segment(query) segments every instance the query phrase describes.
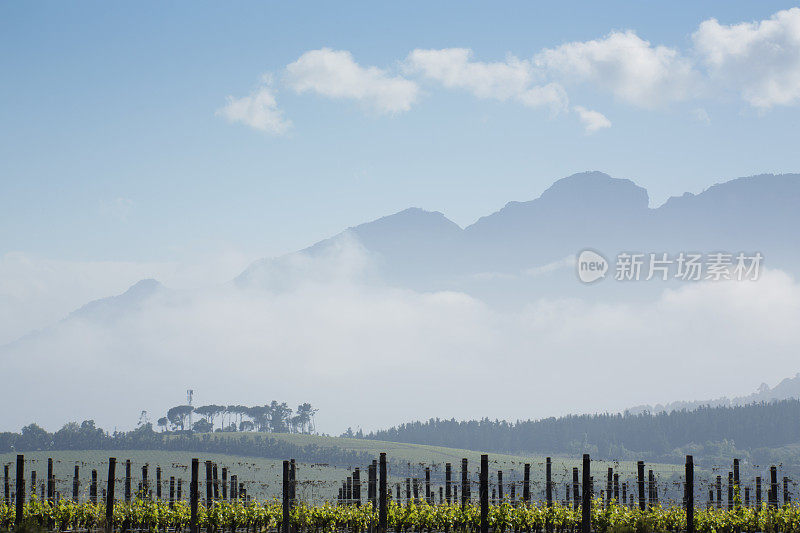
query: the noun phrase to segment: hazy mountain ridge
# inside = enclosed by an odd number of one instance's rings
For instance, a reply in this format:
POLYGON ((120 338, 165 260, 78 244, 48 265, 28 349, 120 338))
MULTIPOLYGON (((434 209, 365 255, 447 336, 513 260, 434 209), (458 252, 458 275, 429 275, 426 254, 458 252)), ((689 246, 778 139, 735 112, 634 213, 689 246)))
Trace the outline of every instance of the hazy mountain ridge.
POLYGON ((635 406, 624 411, 630 414, 637 414, 648 412, 655 414, 663 412, 668 413, 683 410, 693 410, 703 407, 725 407, 742 406, 754 403, 780 401, 780 400, 800 398, 800 372, 793 377, 784 379, 774 387, 770 388, 766 383, 762 383, 755 392, 749 395, 731 398, 724 397, 712 400, 694 401, 676 401, 665 404, 645 405, 635 406))
MULTIPOLYGON (((585 248, 597 249, 611 258, 621 251, 657 252, 763 252, 765 265, 799 274, 800 249, 793 246, 792 228, 800 225, 800 174, 760 175, 717 184, 700 193, 673 197, 657 208, 649 208, 647 191, 630 180, 613 178, 601 172, 584 172, 560 179, 533 201, 514 202, 462 229, 440 213, 413 208, 356 226, 289 256, 315 258, 349 238, 374 259, 378 276, 391 284, 423 290, 455 289, 492 301, 497 294, 507 293, 523 302, 539 295, 559 296, 579 288, 570 269, 563 268, 558 283, 553 283, 553 274, 545 284, 519 279, 510 282, 507 276, 525 278, 525 273, 564 259, 585 248), (500 274, 491 281, 487 273, 500 274)), ((271 286, 271 270, 287 261, 286 256, 254 262, 235 282, 242 287, 271 286)))
POLYGON ((95 319, 108 320, 140 308, 142 304, 155 295, 162 294, 168 290, 161 283, 154 279, 143 279, 133 285, 122 294, 95 300, 86 304, 70 314, 67 318, 95 319))

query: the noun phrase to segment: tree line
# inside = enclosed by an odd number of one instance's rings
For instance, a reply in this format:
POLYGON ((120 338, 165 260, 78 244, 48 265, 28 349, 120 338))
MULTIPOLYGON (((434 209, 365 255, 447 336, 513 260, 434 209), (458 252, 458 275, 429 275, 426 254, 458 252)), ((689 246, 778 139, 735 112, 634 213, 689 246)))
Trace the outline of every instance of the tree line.
POLYGON ((0 453, 59 450, 156 450, 213 453, 280 459, 291 457, 303 462, 326 463, 345 466, 356 464, 365 464, 374 458, 370 455, 333 446, 319 446, 314 444, 300 445, 267 436, 252 433, 216 438, 210 434, 197 435, 189 432, 175 433, 155 432, 151 423, 144 424, 132 431, 109 433, 96 426, 92 419, 81 423, 69 422, 56 432, 49 432, 36 424, 28 424, 19 432, 0 432, 0 453))
POLYGON ((366 434, 363 438, 398 442, 424 444, 497 452, 564 454, 591 453, 599 458, 623 460, 648 457, 653 460, 680 461, 682 453, 724 457, 734 453, 764 460, 772 450, 780 449, 795 462, 800 460, 796 444, 800 444, 800 399, 755 403, 742 406, 702 407, 696 409, 657 413, 570 415, 562 417, 511 422, 487 419, 463 421, 436 419, 413 422, 366 434))
POLYGON ((285 403, 273 402, 260 406, 230 405, 226 406, 213 404, 195 407, 188 405, 180 405, 169 408, 166 415, 156 421, 161 430, 184 431, 190 430, 198 433, 208 433, 214 431, 234 432, 239 431, 252 431, 282 433, 288 432, 309 434, 315 432, 314 416, 318 411, 309 403, 299 404, 295 412, 285 403), (200 415, 200 419, 192 421, 192 414, 200 415), (219 420, 219 426, 215 428, 215 420, 219 420))

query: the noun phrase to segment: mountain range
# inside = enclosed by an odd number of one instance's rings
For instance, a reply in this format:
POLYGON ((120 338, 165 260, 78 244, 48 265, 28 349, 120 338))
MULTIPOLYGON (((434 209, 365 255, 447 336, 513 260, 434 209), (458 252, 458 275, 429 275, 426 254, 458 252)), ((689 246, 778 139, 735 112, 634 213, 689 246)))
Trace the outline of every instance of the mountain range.
POLYGON ((792 397, 800 394, 800 377, 736 398, 762 381, 775 382, 797 371, 793 328, 800 255, 796 230, 800 225, 800 174, 762 175, 736 179, 650 207, 647 191, 631 181, 588 171, 560 179, 533 201, 514 202, 462 229, 441 213, 412 208, 350 228, 300 251, 255 262, 223 286, 201 291, 173 290, 152 279, 141 280, 122 294, 87 303, 58 322, 0 347, 0 359, 14 379, 1 396, 10 402, 34 383, 65 401, 38 401, 32 416, 55 423, 78 415, 92 417, 101 409, 101 423, 115 424, 121 410, 137 415, 148 405, 166 405, 188 386, 214 394, 229 390, 237 399, 212 397, 208 400, 254 404, 312 389, 310 401, 339 417, 335 424, 390 424, 429 414, 467 418, 478 416, 521 418, 593 411, 668 410, 792 397), (577 252, 593 248, 612 261, 619 252, 664 253, 761 252, 765 268, 784 271, 753 291, 700 283, 697 291, 671 291, 691 283, 676 280, 629 283, 606 279, 588 286, 579 282, 574 266, 577 252), (492 399, 461 396, 461 385, 476 386, 484 374, 518 369, 504 376, 510 391, 492 399), (365 404, 357 414, 340 391, 341 380, 357 381, 381 402, 379 411, 365 404), (611 395, 598 394, 599 379, 625 383, 611 395), (400 403, 393 400, 412 383, 424 393, 400 403), (552 405, 567 379, 580 392, 552 405), (369 381, 383 371, 397 378, 394 386, 369 381), (99 403, 85 390, 117 397, 115 403, 99 403), (688 401, 651 406, 642 403, 678 398, 688 401), (144 391, 142 395, 116 394, 125 387, 144 391), (540 374, 547 377, 538 387, 529 386, 540 374), (443 371, 454 379, 440 383, 443 371))
POLYGON ((612 298, 638 298, 664 286, 626 288, 606 283, 603 289, 588 292, 575 279, 573 258, 582 249, 600 250, 611 261, 619 252, 664 253, 697 252, 762 253, 765 266, 800 274, 800 253, 794 228, 800 227, 800 174, 764 175, 740 178, 712 186, 698 195, 687 193, 670 199, 658 208, 650 208, 647 191, 629 180, 613 178, 601 172, 584 172, 558 180, 537 199, 511 203, 463 229, 440 213, 411 208, 349 229, 294 254, 255 262, 234 280, 238 287, 277 290, 306 278, 315 263, 327 264, 323 278, 342 272, 350 259, 345 252, 355 244, 369 256, 376 271, 361 271, 358 275, 365 279, 377 278, 396 285, 421 290, 459 290, 496 304, 522 304, 538 296, 570 296, 612 298))

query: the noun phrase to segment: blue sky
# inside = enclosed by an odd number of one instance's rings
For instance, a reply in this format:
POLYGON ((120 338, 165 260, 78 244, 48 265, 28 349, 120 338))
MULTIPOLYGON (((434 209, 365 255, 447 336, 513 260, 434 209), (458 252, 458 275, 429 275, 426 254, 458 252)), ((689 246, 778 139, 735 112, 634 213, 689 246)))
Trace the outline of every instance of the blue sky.
POLYGON ((735 36, 739 24, 766 21, 793 2, 545 3, 406 2, 402 3, 205 3, 3 2, 0 11, 0 255, 16 252, 69 261, 164 261, 233 250, 249 259, 296 250, 350 226, 412 206, 441 211, 463 226, 513 200, 534 199, 557 178, 592 168, 632 180, 649 189, 654 205, 686 190, 697 192, 718 181, 751 174, 800 171, 796 124, 800 123, 800 76, 792 24, 751 27, 757 45, 742 58, 735 36), (454 48, 471 49, 467 64, 510 65, 533 76, 522 89, 557 86, 563 101, 524 105, 521 93, 489 72, 465 70, 447 82, 433 64, 409 60, 412 50, 440 51, 454 48), (228 96, 238 102, 252 94, 269 94, 285 127, 280 131, 263 131, 225 114, 228 96), (644 62, 623 77, 601 65, 591 75, 580 70, 599 55, 620 53, 607 36, 631 30, 627 43, 640 44, 644 62), (303 62, 293 76, 286 67, 321 49, 324 61, 349 58, 356 66, 354 86, 339 86, 303 62), (648 54, 663 46, 663 77, 647 87, 648 54), (772 40, 783 46, 783 54, 761 60, 758 44, 772 40), (692 35, 711 17, 720 21, 702 45, 692 35), (577 107, 603 116, 590 132, 577 107), (413 91, 413 96, 388 95, 397 83, 413 91), (372 92, 360 93, 364 81, 374 81, 372 92), (778 84, 779 94, 763 94, 763 88, 778 84))
MULTIPOLYGON (((35 420, 54 430, 67 419, 95 418, 107 428, 121 423, 119 412, 133 425, 143 407, 156 414, 194 388, 199 402, 264 403, 264 376, 282 375, 268 387, 270 398, 323 407, 325 431, 338 432, 360 420, 366 429, 428 416, 525 418, 556 415, 549 400, 567 375, 580 391, 610 379, 628 382, 614 397, 571 397, 560 412, 621 409, 636 404, 748 394, 763 380, 773 384, 796 371, 799 284, 787 273, 771 272, 756 284, 694 285, 650 301, 617 307, 571 299, 536 299, 518 313, 494 309, 464 292, 422 292, 369 282, 373 259, 356 246, 312 264, 287 262, 309 281, 277 294, 219 288, 255 259, 294 251, 354 225, 414 206, 440 211, 463 227, 511 202, 536 198, 559 177, 593 169, 632 179, 649 190, 653 206, 685 191, 698 192, 719 181, 766 172, 800 172, 800 9, 790 2, 317 2, 5 2, 0 2, 0 355, 43 382, 37 384, 70 402, 35 404, 2 420, 7 430, 35 420), (88 301, 113 295, 150 276, 180 290, 131 310, 124 320, 60 321, 88 301), (498 363, 516 368, 506 396, 476 403, 435 401, 460 392, 442 387, 442 372, 457 389, 495 370, 498 363), (125 395, 115 404, 99 405, 86 391, 110 367, 113 389, 150 382, 152 395, 125 395), (363 404, 357 413, 339 385, 345 379, 369 385, 380 372, 393 372, 393 387, 362 391, 382 404, 363 404), (628 365, 630 346, 650 346, 652 360, 672 362, 655 385, 648 377, 653 369, 628 365), (591 355, 586 372, 574 374, 574 354, 591 355), (552 379, 532 390, 526 380, 543 372, 552 379), (432 394, 407 394, 409 383, 432 394), (49 332, 12 343, 35 329, 49 332), (235 365, 218 365, 221 352, 235 365)), ((25 378, 13 386, 30 389, 25 378)))

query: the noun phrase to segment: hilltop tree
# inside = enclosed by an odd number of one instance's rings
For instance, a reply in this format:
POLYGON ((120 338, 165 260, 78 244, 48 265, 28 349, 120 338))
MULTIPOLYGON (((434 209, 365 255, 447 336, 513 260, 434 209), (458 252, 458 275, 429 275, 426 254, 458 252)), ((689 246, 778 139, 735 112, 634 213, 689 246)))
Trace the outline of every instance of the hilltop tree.
POLYGON ((292 409, 288 407, 287 403, 279 403, 273 400, 269 407, 269 426, 273 432, 286 432, 289 428, 289 420, 292 413, 292 409))
POLYGON ((247 415, 251 418, 256 430, 259 431, 267 431, 269 427, 270 410, 268 406, 255 406, 247 408, 247 415))
POLYGON ((193 423, 192 430, 197 433, 209 433, 213 431, 213 424, 206 419, 201 419, 193 423))
POLYGON ((226 408, 225 406, 210 404, 212 405, 207 405, 198 407, 194 409, 194 412, 202 416, 213 426, 215 418, 219 415, 225 412, 226 408))
POLYGON ((248 407, 243 405, 229 405, 226 409, 227 413, 235 417, 238 416, 238 425, 241 426, 243 420, 243 416, 248 416, 248 407))
POLYGON ((169 422, 167 416, 159 418, 157 422, 158 426, 162 428, 162 432, 166 430, 169 422))
POLYGON ((185 430, 186 419, 194 409, 191 405, 179 405, 169 409, 167 413, 167 418, 172 425, 174 429, 180 427, 181 430, 185 430))
POLYGON ((310 403, 305 403, 298 405, 295 418, 296 418, 302 433, 309 433, 313 432, 313 416, 319 410, 314 409, 310 403))

